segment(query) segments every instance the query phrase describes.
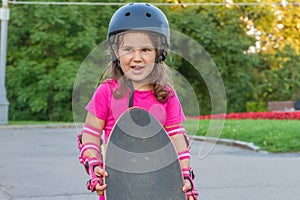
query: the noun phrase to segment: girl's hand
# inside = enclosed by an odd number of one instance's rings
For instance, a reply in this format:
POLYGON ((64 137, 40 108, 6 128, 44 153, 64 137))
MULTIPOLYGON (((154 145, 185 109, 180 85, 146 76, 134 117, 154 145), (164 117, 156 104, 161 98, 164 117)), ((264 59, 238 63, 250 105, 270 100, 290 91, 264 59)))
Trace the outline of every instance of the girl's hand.
POLYGON ((184 181, 183 192, 186 192, 192 189, 192 186, 189 180, 185 179, 184 181))
POLYGON ((194 189, 191 181, 190 183, 190 180, 186 179, 184 179, 184 183, 183 190, 187 195, 188 199, 187 197, 187 200, 198 200, 198 193, 196 189, 195 191, 195 187, 194 189))
POLYGON ((191 195, 188 200, 194 200, 194 199, 191 195))
MULTIPOLYGON (((95 175, 100 176, 98 177, 103 177, 103 178, 107 176, 108 176, 107 172, 103 169, 98 166, 96 167, 95 167, 94 171, 95 175)), ((107 186, 108 185, 104 184, 102 186, 99 184, 97 184, 95 188, 95 192, 96 191, 98 195, 102 195, 104 194, 104 190, 105 190, 107 186)))
MULTIPOLYGON (((192 189, 192 185, 191 185, 190 181, 185 179, 184 181, 183 192, 186 192, 192 189)), ((195 199, 191 196, 187 199, 189 200, 193 200, 195 199)))

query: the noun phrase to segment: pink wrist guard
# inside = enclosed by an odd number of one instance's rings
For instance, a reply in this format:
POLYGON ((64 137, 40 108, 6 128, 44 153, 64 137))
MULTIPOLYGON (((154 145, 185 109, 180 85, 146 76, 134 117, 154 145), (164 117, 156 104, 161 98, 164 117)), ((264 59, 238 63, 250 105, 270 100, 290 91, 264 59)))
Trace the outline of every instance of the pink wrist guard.
POLYGON ((83 129, 78 135, 77 137, 78 143, 78 147, 80 151, 79 159, 80 163, 84 165, 86 172, 90 175, 90 179, 86 184, 88 189, 92 192, 94 192, 97 184, 103 185, 102 177, 97 176, 94 171, 97 166, 98 166, 103 169, 103 164, 101 158, 101 151, 100 146, 96 144, 91 142, 83 143, 82 138, 83 133, 91 135, 99 139, 101 145, 101 137, 102 131, 95 128, 87 124, 86 124, 83 129), (92 157, 92 158, 86 155, 85 152, 90 150, 97 153, 96 157, 92 157))
POLYGON ((187 199, 188 198, 192 196, 195 199, 193 200, 198 200, 198 192, 194 186, 194 182, 193 181, 195 177, 195 176, 192 169, 190 168, 192 167, 187 167, 189 168, 184 168, 183 167, 182 172, 184 179, 189 181, 191 185, 191 189, 187 191, 186 192, 187 199))
POLYGON ((89 174, 91 179, 87 181, 86 186, 87 184, 87 189, 94 193, 95 189, 95 188, 97 184, 100 184, 101 187, 103 185, 103 181, 102 176, 97 176, 94 171, 97 166, 103 168, 103 163, 99 160, 96 158, 90 158, 88 162, 89 168, 88 166, 89 172, 89 174))

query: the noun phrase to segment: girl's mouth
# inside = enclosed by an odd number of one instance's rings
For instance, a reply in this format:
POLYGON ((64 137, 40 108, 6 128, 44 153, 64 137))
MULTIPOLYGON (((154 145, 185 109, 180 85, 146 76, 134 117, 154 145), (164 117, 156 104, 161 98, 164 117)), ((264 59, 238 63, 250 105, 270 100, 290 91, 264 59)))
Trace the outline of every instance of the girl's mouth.
POLYGON ((145 67, 139 66, 131 66, 131 69, 138 71, 143 69, 145 67))

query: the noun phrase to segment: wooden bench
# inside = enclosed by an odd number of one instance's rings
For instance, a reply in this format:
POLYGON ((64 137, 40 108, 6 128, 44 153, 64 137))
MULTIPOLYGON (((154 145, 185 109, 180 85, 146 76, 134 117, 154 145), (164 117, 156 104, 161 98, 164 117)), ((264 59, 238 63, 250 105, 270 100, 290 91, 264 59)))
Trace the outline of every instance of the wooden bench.
POLYGON ((293 101, 272 101, 268 102, 269 111, 284 111, 286 112, 295 111, 295 102, 293 101))

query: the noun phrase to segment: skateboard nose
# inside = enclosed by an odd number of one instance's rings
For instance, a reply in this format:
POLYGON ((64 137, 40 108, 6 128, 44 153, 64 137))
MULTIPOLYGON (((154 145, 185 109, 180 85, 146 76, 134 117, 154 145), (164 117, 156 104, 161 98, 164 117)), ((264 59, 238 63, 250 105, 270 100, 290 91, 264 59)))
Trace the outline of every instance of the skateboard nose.
POLYGON ((138 125, 142 127, 149 125, 151 121, 149 114, 149 113, 141 109, 137 109, 133 108, 129 113, 130 113, 130 116, 133 122, 138 125))

